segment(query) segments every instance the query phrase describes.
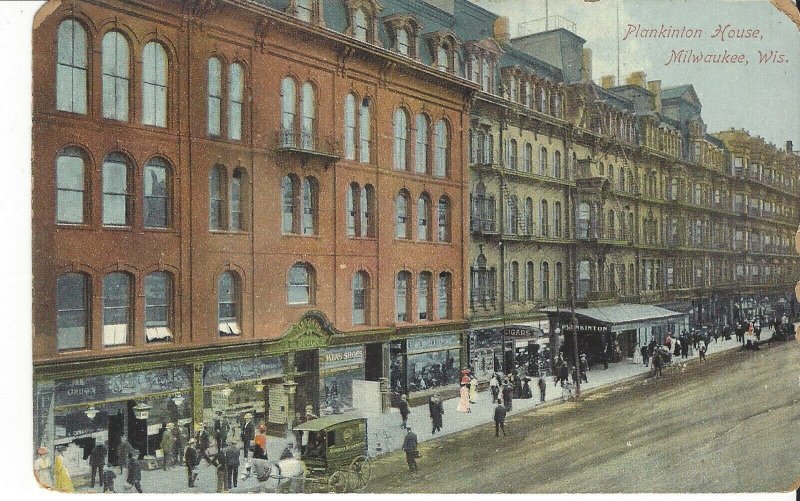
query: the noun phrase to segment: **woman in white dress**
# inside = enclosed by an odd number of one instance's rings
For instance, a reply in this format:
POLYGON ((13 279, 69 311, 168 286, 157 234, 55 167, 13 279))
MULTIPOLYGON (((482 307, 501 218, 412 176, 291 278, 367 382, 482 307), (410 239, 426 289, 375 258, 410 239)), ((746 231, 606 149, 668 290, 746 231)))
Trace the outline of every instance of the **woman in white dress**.
POLYGON ((35 477, 40 484, 45 487, 52 487, 53 483, 51 472, 52 465, 49 457, 49 453, 48 449, 44 447, 40 447, 37 452, 38 456, 34 463, 34 473, 35 477))

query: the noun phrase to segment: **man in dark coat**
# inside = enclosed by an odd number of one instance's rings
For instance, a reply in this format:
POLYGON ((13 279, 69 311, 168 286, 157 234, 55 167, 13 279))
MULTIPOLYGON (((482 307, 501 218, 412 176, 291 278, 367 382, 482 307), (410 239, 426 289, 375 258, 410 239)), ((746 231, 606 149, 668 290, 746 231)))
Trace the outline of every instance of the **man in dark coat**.
POLYGON ((195 437, 196 443, 196 448, 200 458, 201 457, 204 458, 208 464, 211 464, 211 459, 208 454, 207 450, 210 446, 210 438, 208 433, 205 428, 206 427, 201 427, 196 433, 195 437))
POLYGON ((95 488, 95 476, 97 473, 97 482, 102 483, 103 472, 106 461, 107 449, 101 442, 95 446, 90 454, 89 461, 91 468, 91 487, 95 488))
POLYGON ((504 405, 507 411, 512 411, 513 389, 507 380, 504 383, 502 390, 503 405, 504 405))
POLYGON ((410 413, 410 409, 408 404, 406 395, 401 395, 401 399, 399 405, 398 404, 399 411, 401 415, 402 421, 401 428, 405 429, 407 426, 408 417, 410 413))
POLYGON ((188 487, 193 488, 198 474, 193 471, 200 462, 201 456, 195 448, 196 440, 194 439, 190 439, 184 453, 184 459, 187 470, 188 487))
POLYGON ((184 464, 183 452, 185 448, 185 444, 184 427, 179 425, 179 424, 172 429, 173 441, 173 454, 174 460, 178 462, 181 466, 184 464))
POLYGON ((444 412, 443 405, 442 401, 438 398, 438 394, 434 392, 434 395, 430 397, 429 402, 429 411, 432 422, 432 434, 435 434, 436 431, 441 431, 443 422, 443 416, 444 412))
POLYGON ((643 345, 640 350, 640 351, 645 368, 649 365, 649 352, 648 347, 647 345, 643 345))
POLYGON ((224 449, 219 449, 218 451, 211 460, 211 465, 216 467, 217 488, 216 492, 221 493, 226 491, 227 481, 227 461, 224 449))
POLYGON ((255 425, 252 421, 252 414, 248 413, 244 415, 245 419, 245 423, 242 428, 241 437, 243 444, 244 454, 244 458, 247 459, 248 457, 248 451, 250 447, 250 442, 254 440, 255 436, 255 425))
POLYGON ((217 449, 223 449, 227 444, 227 437, 229 429, 229 426, 226 420, 225 421, 220 414, 214 422, 214 431, 215 437, 217 444, 217 449))
POLYGON ((417 470, 416 458, 417 454, 418 440, 416 435, 411 428, 407 428, 407 432, 402 447, 405 452, 407 463, 411 472, 416 472, 417 470))
POLYGON ((504 405, 498 403, 494 411, 495 432, 495 436, 499 438, 499 431, 502 430, 504 436, 506 436, 504 425, 505 420, 507 411, 504 405))
POLYGON ((538 385, 540 394, 540 401, 543 402, 545 401, 546 385, 544 378, 540 376, 538 381, 538 385))
POLYGON ((130 453, 132 449, 132 447, 125 437, 122 438, 117 448, 117 457, 118 465, 120 469, 120 474, 124 473, 123 472, 123 468, 127 467, 128 459, 130 453))
POLYGON ((112 465, 108 463, 107 467, 102 476, 102 484, 104 493, 109 492, 115 492, 114 487, 114 482, 116 475, 113 471, 112 465))
POLYGON ((239 457, 239 451, 235 444, 231 443, 224 450, 227 468, 226 487, 229 491, 233 487, 237 486, 238 469, 240 464, 239 457))
POLYGON ((559 379, 562 385, 562 386, 568 382, 569 372, 568 364, 564 361, 563 361, 559 369, 559 379))
POLYGON ((128 462, 128 466, 127 483, 136 489, 137 493, 142 493, 141 480, 141 468, 138 461, 132 457, 134 456, 129 454, 128 462))

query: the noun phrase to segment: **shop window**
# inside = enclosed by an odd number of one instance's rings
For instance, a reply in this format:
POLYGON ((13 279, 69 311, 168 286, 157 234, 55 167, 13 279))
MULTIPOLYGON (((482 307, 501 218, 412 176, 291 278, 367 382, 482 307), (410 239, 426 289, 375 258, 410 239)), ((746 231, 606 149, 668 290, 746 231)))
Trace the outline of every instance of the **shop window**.
POLYGON ((89 325, 89 276, 83 273, 68 273, 58 276, 56 288, 57 313, 56 317, 57 339, 57 349, 60 351, 86 348, 88 343, 89 325))
POLYGON ((144 280, 145 302, 145 339, 147 343, 151 343, 172 341, 173 337, 172 330, 172 316, 173 312, 172 305, 172 275, 167 272, 154 272, 147 275, 144 280))
POLYGON ((207 104, 207 132, 209 136, 219 136, 221 128, 222 98, 221 67, 221 63, 218 58, 213 57, 208 60, 207 104))
POLYGON ((448 319, 452 317, 452 275, 447 272, 440 272, 438 279, 438 302, 437 315, 438 319, 448 319))
POLYGON ((417 228, 417 239, 423 241, 428 241, 432 240, 431 231, 431 203, 430 198, 427 193, 423 193, 419 198, 417 204, 417 217, 418 221, 417 228))
POLYGON ((434 132, 435 136, 434 140, 435 144, 434 159, 434 175, 442 178, 447 177, 449 168, 449 132, 447 124, 444 120, 439 120, 436 124, 434 132))
POLYGON ((310 264, 299 263, 292 266, 289 271, 287 290, 288 304, 293 305, 309 305, 314 303, 314 289, 315 271, 310 264))
POLYGON ((127 40, 120 32, 112 31, 104 35, 102 43, 102 81, 103 99, 102 103, 103 117, 121 121, 128 121, 129 87, 129 48, 127 40))
POLYGON ((130 196, 129 188, 131 184, 129 180, 130 170, 127 159, 119 153, 112 153, 107 156, 103 163, 102 179, 103 191, 103 225, 108 226, 130 226, 129 204, 130 196))
POLYGON ((418 310, 418 320, 432 320, 430 309, 432 296, 432 280, 430 272, 423 272, 419 274, 418 281, 418 300, 417 304, 418 310))
POLYGON ((411 233, 410 196, 406 190, 401 190, 399 194, 397 195, 395 204, 396 220, 396 228, 395 237, 401 239, 411 239, 411 233))
POLYGON ((144 200, 143 215, 145 228, 166 228, 170 226, 171 204, 170 194, 171 190, 171 170, 169 165, 164 159, 156 157, 148 161, 145 166, 143 182, 144 190, 144 200))
POLYGON ((56 106, 57 110, 83 114, 87 114, 87 41, 86 32, 79 22, 73 19, 66 19, 58 27, 56 86, 56 106))
POLYGON ((410 286, 411 276, 408 271, 402 271, 397 274, 395 289, 396 322, 405 322, 409 321, 409 309, 411 302, 409 295, 410 293, 410 286))
POLYGON ((209 229, 212 231, 218 231, 225 230, 227 226, 225 206, 227 205, 226 198, 226 172, 224 167, 219 165, 212 168, 209 175, 209 229))
POLYGON ((56 221, 61 224, 80 224, 86 222, 86 201, 85 194, 86 186, 84 156, 82 152, 75 148, 67 148, 60 153, 56 161, 57 194, 56 199, 56 221))
POLYGON ((352 321, 353 325, 365 325, 369 323, 368 313, 369 315, 369 275, 364 271, 357 271, 352 278, 351 286, 353 298, 352 321))
POLYGON ((240 319, 240 302, 241 294, 239 277, 234 273, 230 271, 226 271, 221 274, 218 281, 218 331, 220 336, 236 336, 241 334, 240 319))
POLYGON ((401 107, 395 110, 393 119, 394 141, 394 149, 393 153, 394 163, 394 168, 400 170, 407 170, 408 166, 407 159, 408 118, 406 112, 401 107))
POLYGON ((428 138, 428 120, 426 116, 420 113, 416 118, 416 127, 415 136, 416 140, 415 157, 416 173, 421 174, 429 173, 428 158, 429 139, 428 138))
POLYGON ((131 306, 131 282, 130 275, 122 272, 108 273, 103 278, 103 346, 108 347, 128 344, 131 306))
POLYGON ((439 200, 438 205, 438 242, 451 242, 452 238, 451 233, 451 206, 449 198, 443 195, 439 200))
POLYGON ((143 124, 166 128, 167 104, 167 86, 168 64, 166 51, 160 43, 153 41, 145 45, 142 56, 142 120, 143 124))

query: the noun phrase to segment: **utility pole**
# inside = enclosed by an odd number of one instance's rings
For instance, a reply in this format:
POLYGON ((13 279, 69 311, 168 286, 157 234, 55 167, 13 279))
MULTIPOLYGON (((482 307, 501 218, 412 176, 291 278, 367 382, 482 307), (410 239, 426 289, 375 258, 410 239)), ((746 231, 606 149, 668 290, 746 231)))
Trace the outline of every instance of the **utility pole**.
POLYGON ((549 0, 545 0, 545 31, 549 31, 549 0))
POLYGON ((570 312, 571 316, 570 321, 570 328, 572 332, 573 340, 575 363, 575 373, 577 377, 575 380, 576 386, 575 396, 576 400, 580 397, 580 382, 581 378, 577 329, 577 323, 575 311, 576 291, 576 282, 578 274, 576 269, 577 263, 577 246, 573 251, 574 255, 574 259, 571 260, 573 264, 572 269, 572 277, 570 291, 570 312))
POLYGON ((617 0, 616 5, 616 24, 617 46, 617 85, 622 85, 622 82, 620 80, 620 35, 619 12, 619 0, 617 0))

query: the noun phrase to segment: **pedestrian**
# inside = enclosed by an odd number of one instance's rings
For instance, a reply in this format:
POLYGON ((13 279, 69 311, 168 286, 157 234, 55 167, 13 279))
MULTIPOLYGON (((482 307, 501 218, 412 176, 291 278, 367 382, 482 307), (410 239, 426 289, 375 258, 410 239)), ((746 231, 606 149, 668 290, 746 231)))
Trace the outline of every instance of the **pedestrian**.
POLYGON ((223 449, 227 444, 227 438, 229 430, 229 426, 226 419, 224 419, 221 411, 217 411, 217 418, 214 422, 214 428, 213 428, 218 449, 223 449))
POLYGON ((201 456, 195 446, 197 442, 194 438, 188 440, 188 444, 184 452, 184 459, 187 470, 188 487, 192 489, 195 485, 195 482, 197 475, 194 470, 200 464, 201 456))
POLYGON ((49 487, 53 487, 53 479, 51 473, 51 461, 49 457, 49 450, 45 447, 39 447, 37 451, 37 458, 34 462, 34 474, 36 479, 42 486, 49 487))
POLYGON ((510 383, 513 388, 513 398, 522 398, 522 385, 521 380, 517 372, 518 371, 513 371, 512 376, 512 380, 511 378, 510 383))
POLYGON ((499 431, 502 430, 504 436, 506 436, 504 425, 505 420, 507 412, 506 408, 502 404, 498 403, 494 411, 495 437, 499 437, 499 431))
POLYGON ((267 455, 266 444, 266 437, 267 427, 263 424, 258 425, 258 432, 254 439, 253 457, 260 459, 268 459, 267 455))
POLYGON ((202 424, 195 434, 196 445, 196 449, 200 457, 205 459, 208 464, 211 464, 211 459, 207 451, 210 446, 210 438, 209 434, 205 428, 202 424))
POLYGON ((233 486, 233 488, 237 487, 237 482, 238 470, 240 463, 240 453, 235 444, 232 442, 225 448, 226 466, 227 464, 226 475, 227 473, 226 482, 226 487, 229 491, 233 486))
POLYGON ((254 440, 255 436, 255 425, 252 420, 253 416, 251 413, 246 413, 244 417, 245 421, 244 425, 242 427, 241 438, 243 445, 244 454, 244 458, 247 459, 248 457, 248 452, 250 448, 250 442, 254 440))
POLYGON ((174 427, 174 423, 168 423, 162 435, 160 445, 163 455, 163 469, 164 471, 173 466, 174 460, 174 444, 172 431, 174 427))
POLYGON ((699 349, 699 355, 700 361, 705 361, 706 359, 706 346, 704 342, 701 342, 699 349))
POLYGON ((120 471, 120 476, 123 472, 123 468, 127 467, 128 457, 132 449, 131 444, 127 440, 125 436, 123 436, 117 448, 117 461, 120 471))
POLYGON ((460 397, 458 405, 456 410, 459 412, 471 413, 471 407, 469 399, 469 392, 468 385, 462 385, 460 389, 460 397))
POLYGON ((649 354, 647 345, 643 345, 640 350, 644 366, 647 367, 649 363, 649 354))
POLYGON ((674 341, 674 356, 676 357, 680 356, 681 352, 681 343, 680 338, 676 338, 674 341))
POLYGON ((408 417, 411 412, 407 400, 407 395, 401 395, 401 397, 399 405, 399 409, 402 420, 401 428, 406 429, 407 425, 408 417))
POLYGON ((98 443, 92 450, 89 457, 89 463, 91 467, 91 480, 90 484, 91 488, 95 488, 95 476, 97 475, 96 479, 98 483, 101 483, 104 469, 106 462, 107 450, 104 444, 98 443))
POLYGON ((653 354, 652 359, 652 367, 654 372, 656 376, 661 377, 662 375, 662 368, 663 364, 661 351, 657 349, 653 354))
POLYGON ((527 399, 533 398, 532 397, 532 392, 529 385, 530 379, 530 378, 526 376, 523 381, 522 394, 522 398, 527 399))
POLYGON ((513 389, 507 380, 504 380, 503 388, 502 389, 502 393, 503 405, 505 406, 506 410, 510 412, 512 410, 513 398, 513 389))
POLYGON ((490 381, 490 387, 492 398, 492 404, 500 400, 498 398, 500 389, 498 377, 496 373, 493 373, 492 377, 490 381))
POLYGON ((412 430, 411 428, 407 428, 407 432, 402 447, 405 453, 408 466, 410 472, 417 472, 417 465, 416 460, 419 456, 417 435, 412 430))
POLYGON ((219 449, 215 455, 211 458, 211 465, 216 467, 216 473, 217 483, 216 492, 221 493, 226 491, 227 479, 227 474, 226 455, 224 449, 219 449))
POLYGON ((689 352, 690 343, 688 338, 685 338, 683 342, 681 344, 681 357, 684 359, 688 358, 689 352))
POLYGON ((185 448, 186 438, 186 431, 184 426, 182 426, 178 423, 172 430, 173 444, 173 460, 175 461, 180 465, 184 464, 183 452, 185 448))
POLYGON ((63 448, 57 446, 53 466, 54 488, 59 491, 64 492, 74 492, 74 488, 70 474, 64 463, 63 452, 63 448))
POLYGON ((471 404, 476 403, 477 399, 477 395, 479 382, 473 373, 471 377, 469 385, 469 400, 471 404))
POLYGON ((538 380, 538 384, 540 396, 540 402, 545 402, 546 384, 545 380, 543 376, 540 376, 538 380))
POLYGON ((667 336, 664 343, 668 350, 671 350, 672 348, 672 337, 670 332, 668 332, 667 336))
POLYGON ((103 489, 103 493, 110 492, 112 493, 115 492, 114 485, 116 474, 114 473, 112 465, 109 463, 106 470, 104 472, 101 481, 103 489))
POLYGON ((135 488, 138 493, 142 493, 143 491, 141 485, 141 468, 137 459, 134 458, 132 454, 129 454, 128 459, 128 470, 126 482, 132 487, 135 488))
POLYGON ((607 342, 604 346, 602 354, 602 361, 604 366, 604 370, 608 370, 608 362, 610 357, 609 355, 611 348, 610 346, 607 342))
POLYGON ((444 412, 443 403, 438 397, 438 393, 435 392, 429 399, 429 411, 432 422, 432 434, 438 431, 441 432, 443 421, 443 416, 444 412))
POLYGON ((560 372, 559 377, 560 382, 562 387, 568 382, 569 370, 569 368, 565 360, 561 365, 559 371, 560 372))

